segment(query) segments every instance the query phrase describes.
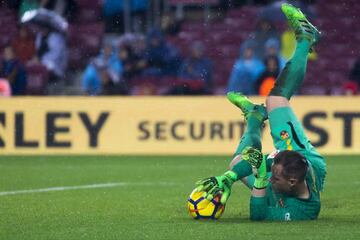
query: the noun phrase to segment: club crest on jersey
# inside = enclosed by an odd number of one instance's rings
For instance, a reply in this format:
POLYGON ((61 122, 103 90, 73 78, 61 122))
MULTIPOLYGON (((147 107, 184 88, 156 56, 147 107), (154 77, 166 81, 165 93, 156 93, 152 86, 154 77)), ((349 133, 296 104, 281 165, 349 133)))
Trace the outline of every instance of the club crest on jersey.
POLYGON ((293 150, 293 148, 291 144, 291 140, 290 135, 286 130, 282 130, 280 133, 280 136, 283 141, 285 141, 287 148, 287 150, 293 150))
POLYGON ((280 132, 280 135, 281 139, 285 140, 289 138, 289 133, 287 131, 283 130, 280 132))

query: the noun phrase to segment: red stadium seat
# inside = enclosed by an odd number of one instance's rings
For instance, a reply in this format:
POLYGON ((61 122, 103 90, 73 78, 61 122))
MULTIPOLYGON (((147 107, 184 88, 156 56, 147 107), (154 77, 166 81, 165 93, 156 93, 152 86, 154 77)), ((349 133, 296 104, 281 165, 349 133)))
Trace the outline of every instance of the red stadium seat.
POLYGON ((44 95, 45 93, 46 86, 48 81, 48 73, 47 68, 40 64, 28 64, 26 65, 27 79, 27 94, 32 95, 44 95))
POLYGON ((77 12, 76 19, 77 22, 81 23, 96 22, 100 20, 102 16, 101 9, 97 8, 93 9, 94 8, 82 8, 77 12))
POLYGON ((328 91, 325 87, 321 86, 311 85, 307 85, 309 86, 303 86, 301 90, 301 94, 306 95, 325 95, 329 92, 328 91))
POLYGON ((91 23, 71 25, 69 31, 69 43, 70 47, 69 60, 70 64, 69 65, 71 69, 83 68, 90 58, 94 56, 99 52, 101 45, 102 40, 104 33, 104 24, 100 22, 91 22, 91 23))

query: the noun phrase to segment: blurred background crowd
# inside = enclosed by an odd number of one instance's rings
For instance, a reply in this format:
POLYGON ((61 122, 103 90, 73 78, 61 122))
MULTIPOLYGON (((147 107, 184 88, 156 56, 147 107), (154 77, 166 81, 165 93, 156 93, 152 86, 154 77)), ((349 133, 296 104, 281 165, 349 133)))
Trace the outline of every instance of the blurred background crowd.
MULTIPOLYGON (((280 4, 285 1, 264 0, 72 0, 1 0, 0 5, 0 45, 1 49, 0 66, 0 96, 27 95, 201 95, 224 94, 229 90, 240 91, 248 95, 266 95, 272 87, 277 76, 293 53, 296 43, 295 38, 280 10, 280 4)), ((355 29, 360 23, 359 15, 360 7, 356 0, 304 0, 302 1, 287 1, 301 8, 322 32, 322 41, 309 56, 308 70, 305 82, 299 94, 314 95, 354 95, 359 93, 360 77, 360 31, 355 29)))

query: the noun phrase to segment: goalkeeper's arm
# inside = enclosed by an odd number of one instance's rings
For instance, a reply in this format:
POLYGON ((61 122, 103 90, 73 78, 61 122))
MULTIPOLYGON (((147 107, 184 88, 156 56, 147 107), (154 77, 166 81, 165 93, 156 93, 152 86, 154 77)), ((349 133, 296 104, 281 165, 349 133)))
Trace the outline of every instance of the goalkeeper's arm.
POLYGON ((257 149, 250 147, 244 149, 242 153, 242 158, 250 164, 252 168, 253 173, 255 177, 255 181, 253 186, 251 199, 250 202, 250 216, 251 220, 264 220, 266 217, 267 206, 266 199, 266 189, 268 185, 267 170, 266 161, 263 156, 261 152, 257 149))
POLYGON ((266 162, 262 159, 260 166, 253 166, 253 168, 256 168, 255 180, 254 185, 252 191, 252 195, 250 201, 250 219, 255 221, 264 220, 266 219, 267 213, 268 208, 266 198, 266 189, 268 185, 267 173, 266 168, 266 162))
POLYGON ((197 191, 204 191, 204 197, 210 200, 214 197, 218 195, 221 195, 221 203, 224 205, 230 196, 231 192, 231 188, 234 182, 238 180, 238 177, 236 173, 232 171, 227 171, 222 175, 214 177, 206 178, 202 180, 201 180, 196 183, 197 191))
MULTIPOLYGON (((211 199, 217 195, 221 195, 221 201, 224 205, 230 196, 231 192, 231 188, 234 182, 244 177, 248 176, 255 171, 256 173, 258 169, 255 169, 262 161, 263 156, 260 150, 250 147, 246 147, 240 155, 236 156, 235 163, 231 166, 231 170, 228 171, 223 174, 224 175, 206 178, 197 182, 196 185, 198 191, 205 191, 204 198, 211 199)), ((264 168, 265 176, 268 169, 269 171, 272 161, 264 161, 264 168)))

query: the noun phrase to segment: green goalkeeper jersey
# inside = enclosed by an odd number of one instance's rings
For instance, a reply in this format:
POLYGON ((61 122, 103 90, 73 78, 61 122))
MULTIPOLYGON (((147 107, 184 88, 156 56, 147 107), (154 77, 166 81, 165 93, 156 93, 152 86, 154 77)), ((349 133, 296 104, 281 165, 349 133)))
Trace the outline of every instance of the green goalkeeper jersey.
MULTIPOLYGON (((312 220, 317 218, 319 214, 321 206, 320 199, 320 192, 322 189, 325 176, 325 163, 323 159, 316 151, 312 151, 311 154, 305 154, 309 164, 309 168, 306 177, 306 181, 310 195, 308 199, 301 199, 293 197, 289 197, 281 194, 275 193, 272 188, 271 183, 267 188, 266 197, 251 197, 250 204, 250 218, 253 220, 276 220, 280 221, 303 220, 312 220)), ((269 171, 274 155, 273 153, 271 157, 267 157, 267 165, 269 171)))

